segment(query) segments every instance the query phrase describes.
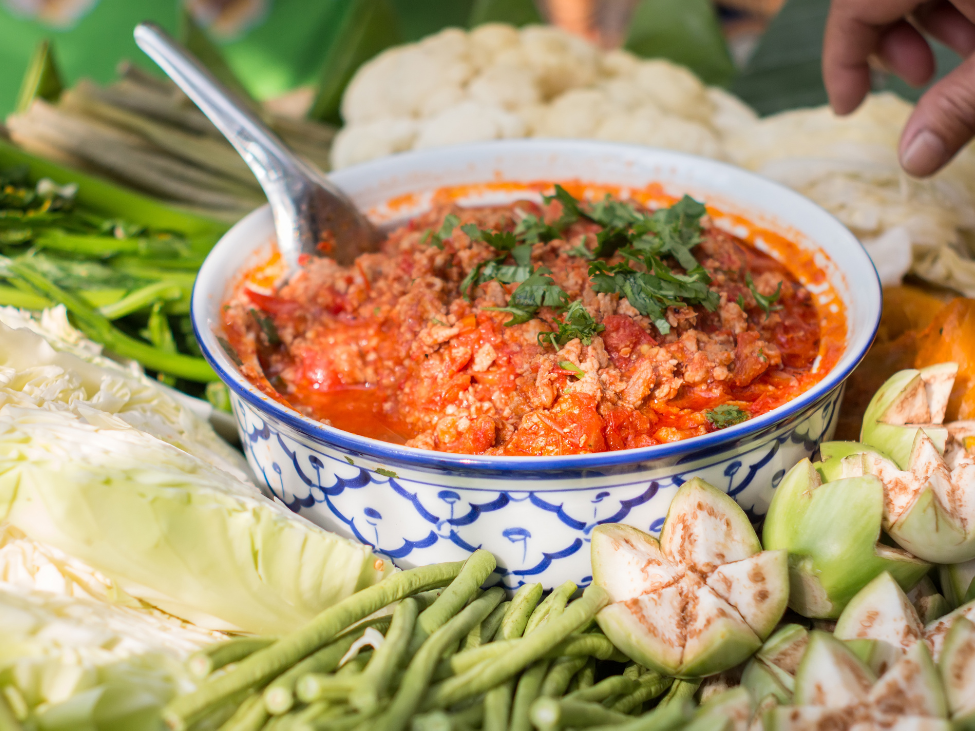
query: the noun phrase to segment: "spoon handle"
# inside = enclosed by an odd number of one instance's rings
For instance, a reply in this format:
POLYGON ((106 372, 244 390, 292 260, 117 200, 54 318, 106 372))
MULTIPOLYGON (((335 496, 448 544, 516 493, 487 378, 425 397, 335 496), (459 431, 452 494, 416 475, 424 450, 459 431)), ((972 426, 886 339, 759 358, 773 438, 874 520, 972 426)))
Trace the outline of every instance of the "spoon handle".
POLYGON ((277 136, 248 108, 242 103, 195 58, 179 45, 166 31, 152 23, 142 23, 135 28, 134 35, 137 44, 179 87, 201 110, 236 149, 254 173, 269 199, 276 193, 289 173, 319 178, 301 161, 292 154, 277 136))

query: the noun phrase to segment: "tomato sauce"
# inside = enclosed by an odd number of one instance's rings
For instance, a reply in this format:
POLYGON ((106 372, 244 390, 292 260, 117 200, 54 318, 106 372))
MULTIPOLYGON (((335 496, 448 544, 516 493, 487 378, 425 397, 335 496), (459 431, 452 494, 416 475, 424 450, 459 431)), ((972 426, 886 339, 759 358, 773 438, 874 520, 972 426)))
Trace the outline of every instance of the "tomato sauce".
MULTIPOLYGON (((278 287, 285 269, 276 254, 243 274, 224 309, 224 326, 229 342, 242 359, 244 374, 270 396, 309 416, 344 430, 384 441, 440 451, 521 456, 580 454, 649 446, 694 437, 767 412, 791 400, 818 382, 842 354, 846 329, 841 302, 814 257, 789 239, 752 226, 742 239, 713 224, 728 215, 711 209, 693 253, 710 277, 714 308, 701 305, 667 307, 665 332, 620 294, 595 291, 580 246, 591 249, 600 226, 584 219, 570 224, 557 239, 531 246, 531 270, 546 267, 569 301, 580 301, 598 332, 552 345, 538 335, 558 330, 565 308, 540 306, 527 322, 510 325, 509 300, 519 283, 490 280, 463 291, 464 280, 475 267, 499 256, 497 248, 467 235, 461 226, 472 223, 484 231, 513 231, 527 215, 557 223, 563 211, 559 203, 525 200, 502 206, 463 209, 454 202, 466 189, 452 189, 434 196, 434 208, 390 232, 380 252, 363 255, 348 269, 328 259, 313 259, 290 282, 278 287), (452 215, 459 223, 442 241, 431 238, 452 215)), ((653 186, 629 199, 650 209, 674 203, 653 186)), ((683 272, 673 260, 667 260, 677 275, 683 272)), ((743 221, 731 216, 736 231, 743 221)), ((581 196, 582 185, 568 189, 581 196)))

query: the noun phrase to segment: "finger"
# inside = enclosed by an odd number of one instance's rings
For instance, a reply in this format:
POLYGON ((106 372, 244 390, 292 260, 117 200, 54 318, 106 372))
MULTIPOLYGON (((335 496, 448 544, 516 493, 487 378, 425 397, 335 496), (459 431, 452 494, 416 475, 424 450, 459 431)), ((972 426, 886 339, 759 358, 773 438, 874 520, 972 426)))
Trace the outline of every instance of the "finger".
POLYGON ((975 56, 970 56, 958 67, 938 82, 921 97, 902 134, 900 146, 900 158, 902 166, 911 175, 923 177, 933 174, 951 159, 975 134, 975 56))
POLYGON ((831 105, 838 114, 845 114, 854 110, 870 90, 870 71, 868 60, 876 51, 884 31, 893 24, 903 19, 920 5, 922 0, 887 0, 883 3, 872 0, 835 0, 831 4, 825 30, 822 67, 824 81, 831 105))
POLYGON ((917 29, 905 20, 901 20, 884 31, 879 39, 877 53, 887 70, 897 75, 913 86, 922 86, 930 80, 935 71, 935 61, 933 53, 928 43, 917 29))
MULTIPOLYGON (((964 58, 975 52, 975 22, 951 2, 941 1, 920 6, 914 14, 916 24, 934 38, 950 48, 964 58)), ((975 17, 975 2, 972 8, 964 8, 975 17)))

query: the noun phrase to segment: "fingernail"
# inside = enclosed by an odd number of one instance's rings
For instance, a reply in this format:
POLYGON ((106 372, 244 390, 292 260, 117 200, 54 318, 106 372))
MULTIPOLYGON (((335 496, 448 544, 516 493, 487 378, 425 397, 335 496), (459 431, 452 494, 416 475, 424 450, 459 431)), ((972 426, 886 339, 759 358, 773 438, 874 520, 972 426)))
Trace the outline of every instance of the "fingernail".
POLYGON ((928 176, 938 170, 945 163, 947 156, 947 152, 945 144, 939 136, 927 129, 924 129, 917 133, 904 150, 901 156, 901 165, 908 174, 918 177, 928 176))

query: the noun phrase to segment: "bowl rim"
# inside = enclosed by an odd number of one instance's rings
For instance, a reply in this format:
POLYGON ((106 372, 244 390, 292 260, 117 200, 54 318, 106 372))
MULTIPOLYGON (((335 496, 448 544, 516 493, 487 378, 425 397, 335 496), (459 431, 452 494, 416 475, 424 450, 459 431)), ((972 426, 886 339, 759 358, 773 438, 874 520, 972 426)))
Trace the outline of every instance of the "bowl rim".
MULTIPOLYGON (((653 147, 583 140, 553 140, 527 139, 484 142, 400 153, 356 165, 328 175, 338 185, 347 172, 361 175, 374 173, 379 178, 391 160, 401 165, 450 152, 455 159, 469 153, 524 148, 572 149, 635 155, 661 155, 666 158, 685 160, 696 166, 705 165, 776 188, 794 203, 829 219, 849 234, 870 266, 856 280, 858 288, 869 285, 877 306, 872 322, 866 323, 867 335, 859 351, 851 354, 843 368, 839 363, 811 388, 790 401, 758 417, 715 432, 667 444, 580 455, 523 457, 446 453, 384 442, 322 424, 268 397, 238 373, 205 320, 206 296, 212 288, 206 284, 213 280, 225 285, 231 275, 215 270, 214 254, 236 230, 247 228, 270 212, 267 204, 254 210, 231 227, 214 246, 201 267, 194 283, 191 299, 191 320, 195 336, 204 357, 220 379, 235 395, 258 411, 282 422, 304 436, 326 446, 422 469, 477 471, 530 473, 615 467, 680 457, 701 452, 713 452, 723 445, 734 445, 794 417, 840 386, 863 359, 873 342, 879 327, 882 308, 882 287, 876 267, 860 241, 835 216, 787 186, 736 166, 709 158, 653 147)), ((851 322, 848 326, 848 341, 854 329, 851 322)), ((841 359, 852 353, 846 350, 841 359)))

